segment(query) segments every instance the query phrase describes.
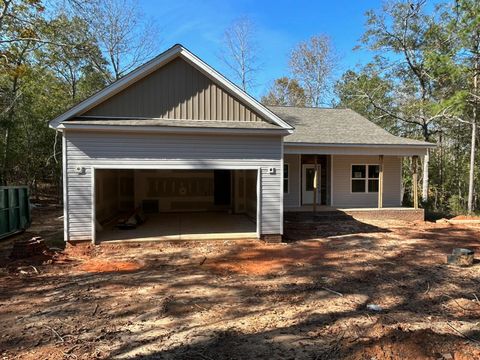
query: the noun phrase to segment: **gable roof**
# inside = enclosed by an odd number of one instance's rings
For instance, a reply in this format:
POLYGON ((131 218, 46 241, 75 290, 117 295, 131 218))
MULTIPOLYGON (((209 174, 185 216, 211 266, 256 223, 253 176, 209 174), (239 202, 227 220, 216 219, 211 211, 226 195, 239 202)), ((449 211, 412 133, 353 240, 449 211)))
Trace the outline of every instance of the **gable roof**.
MULTIPOLYGON (((177 44, 164 52, 98 92, 73 107, 50 122, 50 127, 57 129, 66 121, 79 116, 89 110, 124 90, 131 85, 144 78, 179 56, 194 66, 205 75, 224 88, 241 101, 250 107, 276 128, 287 130, 292 130, 291 126, 234 84, 181 45, 177 44)), ((181 122, 176 125, 181 126, 181 122)), ((82 123, 87 125, 87 122, 82 123)))
POLYGON ((344 144, 349 145, 370 145, 403 146, 435 147, 435 145, 431 143, 395 136, 354 111, 350 109, 316 108, 293 107, 279 106, 268 106, 272 111, 295 128, 294 132, 284 138, 284 142, 296 144, 303 143, 309 144, 336 145, 344 144))

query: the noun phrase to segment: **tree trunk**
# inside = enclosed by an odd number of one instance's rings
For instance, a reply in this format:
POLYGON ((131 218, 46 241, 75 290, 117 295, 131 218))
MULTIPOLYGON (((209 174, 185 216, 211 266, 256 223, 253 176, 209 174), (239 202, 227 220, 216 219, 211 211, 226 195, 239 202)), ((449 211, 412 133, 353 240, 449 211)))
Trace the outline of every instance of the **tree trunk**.
POLYGON ((472 125, 471 145, 470 158, 469 179, 468 202, 468 206, 467 208, 470 215, 473 211, 473 206, 474 186, 475 164, 476 142, 476 137, 477 125, 475 121, 475 116, 472 125))
POLYGON ((6 176, 7 174, 7 165, 9 149, 10 138, 9 131, 9 126, 7 123, 4 135, 4 147, 2 155, 2 168, 0 176, 0 185, 6 186, 7 184, 6 176))
POLYGON ((422 191, 422 202, 425 203, 428 201, 429 178, 429 170, 430 154, 428 148, 425 157, 424 155, 423 170, 422 191))
MULTIPOLYGON (((475 176, 475 166, 476 148, 477 126, 477 104, 478 106, 477 98, 475 97, 473 105, 472 120, 471 148, 470 155, 469 183, 468 200, 467 209, 470 215, 473 211, 474 186, 475 176)), ((475 63, 473 82, 473 89, 474 95, 478 97, 478 84, 479 60, 477 56, 475 63)))
MULTIPOLYGON (((15 113, 15 103, 12 103, 8 112, 7 117, 7 121, 5 125, 4 142, 4 146, 1 160, 2 162, 1 166, 2 168, 0 176, 1 178, 0 180, 2 185, 7 185, 7 176, 9 164, 9 160, 11 140, 11 129, 13 126, 14 117, 15 113)), ((11 101, 15 102, 17 97, 18 85, 18 76, 15 76, 12 80, 11 101)))

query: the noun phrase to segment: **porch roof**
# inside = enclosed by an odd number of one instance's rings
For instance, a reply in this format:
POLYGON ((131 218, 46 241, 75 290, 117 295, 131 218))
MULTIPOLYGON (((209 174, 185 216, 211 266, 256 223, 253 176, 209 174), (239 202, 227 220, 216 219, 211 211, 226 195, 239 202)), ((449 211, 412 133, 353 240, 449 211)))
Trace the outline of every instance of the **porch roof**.
POLYGON ((285 137, 284 142, 295 144, 302 143, 314 145, 375 145, 417 147, 427 148, 436 146, 434 144, 422 141, 405 138, 393 135, 354 111, 350 109, 315 108, 278 106, 268 106, 271 111, 295 128, 293 133, 285 137))

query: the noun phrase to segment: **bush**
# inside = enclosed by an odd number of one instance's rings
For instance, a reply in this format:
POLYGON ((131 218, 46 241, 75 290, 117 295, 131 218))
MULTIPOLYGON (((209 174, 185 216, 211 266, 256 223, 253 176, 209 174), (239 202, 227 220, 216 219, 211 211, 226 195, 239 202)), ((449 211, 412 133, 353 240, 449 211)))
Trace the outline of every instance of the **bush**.
POLYGON ((449 198, 448 202, 450 211, 453 215, 457 215, 462 214, 466 212, 466 208, 463 199, 458 195, 453 195, 449 198))

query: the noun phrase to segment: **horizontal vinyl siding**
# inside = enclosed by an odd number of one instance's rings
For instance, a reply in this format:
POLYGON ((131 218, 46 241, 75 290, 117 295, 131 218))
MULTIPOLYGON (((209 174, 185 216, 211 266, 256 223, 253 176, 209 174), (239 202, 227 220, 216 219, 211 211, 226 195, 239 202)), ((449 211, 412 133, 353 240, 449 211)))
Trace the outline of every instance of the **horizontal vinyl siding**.
MULTIPOLYGON (((333 192, 333 206, 338 207, 363 208, 378 207, 378 193, 351 193, 351 164, 379 164, 379 156, 352 156, 336 155, 332 156, 333 166, 333 192)), ((401 206, 401 201, 400 197, 401 191, 401 157, 391 156, 384 156, 384 184, 383 207, 397 207, 401 206)))
POLYGON ((147 168, 163 167, 172 169, 179 168, 192 168, 199 165, 213 169, 224 168, 261 167, 261 234, 277 234, 281 233, 281 156, 281 138, 277 136, 236 136, 151 134, 99 133, 75 131, 67 131, 66 136, 67 175, 68 223, 69 241, 90 240, 92 233, 91 223, 92 215, 92 166, 147 168), (78 174, 76 170, 78 166, 85 167, 85 174, 78 174), (276 169, 275 175, 268 172, 271 166, 276 169))
POLYGON ((300 204, 300 191, 301 187, 300 182, 300 156, 296 154, 284 154, 284 163, 289 165, 289 192, 284 194, 284 207, 298 207, 300 204))
POLYGON ((174 119, 203 120, 241 121, 266 121, 249 107, 244 105, 233 96, 183 59, 177 58, 116 95, 83 114, 87 116, 130 117, 140 117, 174 119))

